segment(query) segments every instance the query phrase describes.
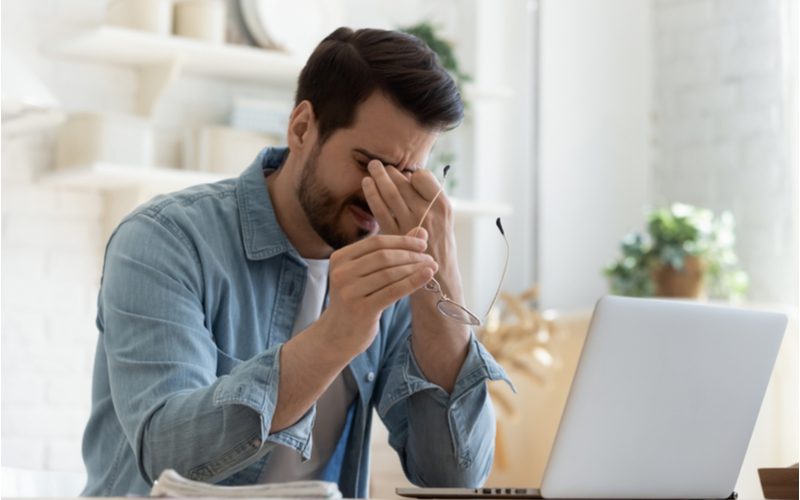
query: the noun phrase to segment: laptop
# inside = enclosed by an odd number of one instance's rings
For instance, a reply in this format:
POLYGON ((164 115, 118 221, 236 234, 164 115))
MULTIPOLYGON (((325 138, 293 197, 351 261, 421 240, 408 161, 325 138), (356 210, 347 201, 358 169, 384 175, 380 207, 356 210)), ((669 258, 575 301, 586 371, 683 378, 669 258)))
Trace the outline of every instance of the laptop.
POLYGON ((735 497, 734 489, 787 323, 785 314, 747 310, 687 301, 606 296, 597 302, 540 488, 397 488, 398 495, 422 498, 601 498, 718 499, 735 497))

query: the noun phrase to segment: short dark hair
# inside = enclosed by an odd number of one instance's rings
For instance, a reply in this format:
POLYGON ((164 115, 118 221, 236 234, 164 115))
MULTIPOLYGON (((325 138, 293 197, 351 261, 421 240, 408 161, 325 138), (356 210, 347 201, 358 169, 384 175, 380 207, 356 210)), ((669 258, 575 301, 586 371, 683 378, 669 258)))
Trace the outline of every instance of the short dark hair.
POLYGON ((464 108, 458 88, 452 77, 441 65, 435 52, 418 38, 404 32, 374 29, 353 29, 342 27, 332 32, 314 50, 300 74, 295 99, 295 106, 306 99, 312 104, 319 128, 320 143, 324 143, 336 129, 350 127, 354 123, 356 107, 377 90, 382 92, 400 107, 413 115, 421 126, 434 130, 448 130, 457 126, 463 118, 464 108))

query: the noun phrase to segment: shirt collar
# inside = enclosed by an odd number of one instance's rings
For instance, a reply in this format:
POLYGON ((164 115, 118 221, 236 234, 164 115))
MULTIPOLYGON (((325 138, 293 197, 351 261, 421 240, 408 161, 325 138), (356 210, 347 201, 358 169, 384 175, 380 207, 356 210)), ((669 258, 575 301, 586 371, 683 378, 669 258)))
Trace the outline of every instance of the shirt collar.
POLYGON ((280 167, 288 155, 288 148, 264 148, 258 155, 254 161, 241 175, 237 180, 237 187, 236 191, 239 210, 239 216, 245 250, 247 258, 251 260, 262 260, 283 253, 290 252, 299 258, 299 254, 291 244, 277 220, 272 202, 264 180, 265 174, 280 167))

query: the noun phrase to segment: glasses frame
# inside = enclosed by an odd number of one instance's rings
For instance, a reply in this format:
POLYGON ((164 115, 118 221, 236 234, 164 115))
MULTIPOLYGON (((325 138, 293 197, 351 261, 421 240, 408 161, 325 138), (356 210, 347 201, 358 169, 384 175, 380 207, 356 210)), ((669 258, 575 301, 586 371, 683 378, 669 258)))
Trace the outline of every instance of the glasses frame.
MULTIPOLYGON (((438 294, 439 298, 436 303, 437 310, 444 316, 448 318, 470 326, 482 326, 482 319, 465 306, 453 300, 445 294, 439 282, 433 277, 429 282, 424 285, 423 289, 429 292, 438 294)), ((502 225, 500 217, 496 218, 496 225, 502 236, 505 244, 505 256, 503 270, 494 295, 483 318, 487 317, 496 302, 505 279, 508 265, 510 249, 509 243, 502 225)), ((429 203, 420 220, 413 235, 417 236, 426 218, 432 207, 438 198, 444 192, 444 183, 434 197, 429 203)), ((446 178, 449 168, 448 164, 444 169, 443 181, 446 178)))

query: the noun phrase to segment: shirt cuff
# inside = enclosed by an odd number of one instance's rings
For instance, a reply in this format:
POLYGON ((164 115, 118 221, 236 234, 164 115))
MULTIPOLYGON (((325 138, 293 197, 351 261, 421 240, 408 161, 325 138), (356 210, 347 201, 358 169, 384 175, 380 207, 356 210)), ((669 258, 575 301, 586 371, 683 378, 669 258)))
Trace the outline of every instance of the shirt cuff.
POLYGON ((311 458, 313 444, 312 433, 316 412, 316 403, 307 411, 301 419, 291 426, 269 435, 265 441, 293 448, 301 454, 302 462, 305 462, 311 458))
POLYGON ((233 404, 243 405, 252 409, 259 415, 261 424, 261 440, 263 444, 276 443, 296 449, 305 461, 310 458, 312 447, 312 431, 316 413, 316 405, 314 405, 294 424, 277 432, 270 434, 271 421, 276 409, 280 374, 280 353, 282 343, 270 348, 260 355, 237 366, 219 385, 214 394, 214 406, 233 404))
POLYGON ((433 397, 445 406, 449 406, 481 386, 488 380, 504 380, 516 394, 516 388, 504 370, 494 359, 471 332, 469 350, 457 377, 452 394, 448 393, 440 386, 428 380, 422 372, 414 356, 410 336, 406 343, 404 358, 401 363, 400 370, 396 370, 393 375, 401 374, 402 378, 397 384, 386 384, 396 389, 382 402, 379 412, 384 416, 395 403, 418 392, 430 390, 433 397))

